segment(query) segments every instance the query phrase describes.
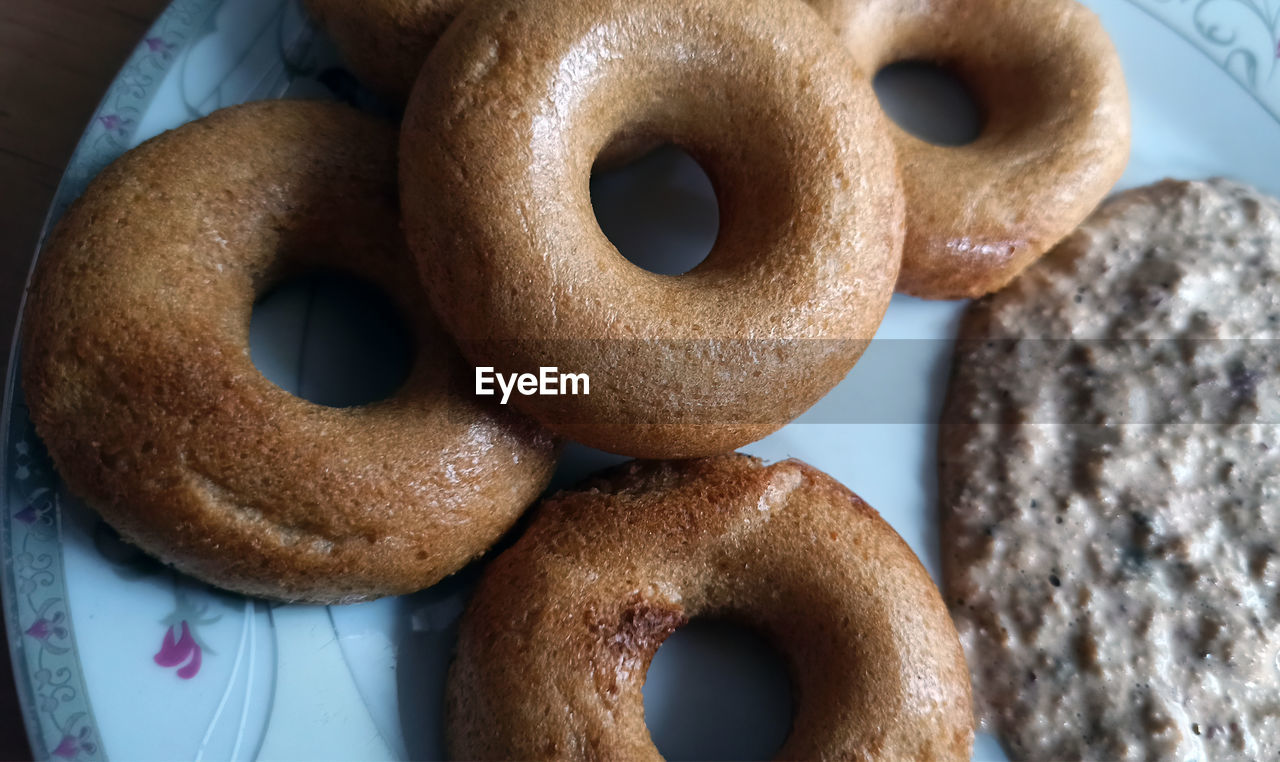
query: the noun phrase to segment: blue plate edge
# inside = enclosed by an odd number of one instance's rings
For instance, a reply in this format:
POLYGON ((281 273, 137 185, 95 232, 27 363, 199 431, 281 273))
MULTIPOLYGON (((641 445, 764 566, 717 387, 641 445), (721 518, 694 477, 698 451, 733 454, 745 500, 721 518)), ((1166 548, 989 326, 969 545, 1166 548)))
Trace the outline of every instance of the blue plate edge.
MULTIPOLYGON (((10 450, 23 439, 21 432, 15 430, 14 410, 20 405, 25 406, 19 387, 19 362, 23 319, 31 280, 42 248, 52 227, 69 205, 84 189, 68 173, 91 149, 91 143, 110 100, 122 86, 121 77, 129 69, 139 67, 155 56, 145 41, 157 36, 182 14, 196 14, 200 22, 185 24, 191 29, 197 28, 222 4, 223 0, 189 0, 168 5, 142 35, 97 104, 63 171, 41 228, 19 298, 9 350, 0 423, 4 446, 0 448, 0 493, 6 501, 0 524, 0 548, 3 555, 0 565, 0 596, 15 686, 29 746, 34 760, 52 759, 52 752, 45 739, 59 728, 50 721, 47 727, 33 699, 37 692, 27 666, 26 648, 18 612, 19 601, 14 570, 12 517, 7 501, 13 487, 10 466, 10 450)), ((73 677, 79 683, 82 708, 94 738, 98 739, 98 749, 91 757, 107 760, 80 668, 73 677)), ((70 600, 66 594, 63 558, 59 551, 55 579, 68 614, 68 642, 77 662, 79 657, 70 612, 70 600)), ((136 104, 143 110, 151 103, 164 77, 155 77, 136 104)), ((166 73, 175 61, 161 58, 162 71, 166 73)), ((55 518, 60 546, 61 518, 59 511, 55 518)), ((125 136, 126 142, 136 131, 137 123, 125 136)), ((17 422, 24 423, 28 420, 24 414, 17 422)))

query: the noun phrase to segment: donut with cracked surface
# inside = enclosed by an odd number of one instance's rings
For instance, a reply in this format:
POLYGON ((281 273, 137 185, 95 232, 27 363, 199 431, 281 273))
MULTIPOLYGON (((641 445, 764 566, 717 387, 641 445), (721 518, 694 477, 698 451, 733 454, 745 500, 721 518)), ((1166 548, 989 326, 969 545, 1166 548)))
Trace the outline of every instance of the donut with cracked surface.
POLYGON ((460 759, 662 759, 646 730, 642 689, 650 662, 665 638, 688 620, 701 616, 729 618, 758 629, 787 659, 797 701, 790 734, 777 756, 781 759, 970 759, 974 728, 968 672, 956 632, 935 584, 908 546, 874 510, 829 476, 795 459, 768 466, 754 458, 735 454, 700 460, 626 463, 542 502, 522 538, 487 567, 462 619, 446 697, 446 736, 452 757, 460 759))
POLYGON ((965 146, 935 146, 895 126, 891 127, 907 201, 907 227, 898 290, 916 296, 939 299, 974 297, 998 290, 1080 224, 1117 182, 1129 157, 1130 119, 1127 91, 1118 55, 1096 14, 1073 0, 806 0, 835 30, 864 70, 873 75, 891 62, 928 60, 954 72, 969 87, 984 117, 979 137, 965 146))
POLYGON ((499 0, 466 7, 431 56, 432 76, 419 79, 402 126, 401 178, 407 234, 434 306, 469 360, 505 373, 537 373, 542 366, 590 376, 588 396, 521 396, 512 402, 551 429, 597 448, 642 457, 690 457, 724 452, 769 434, 805 410, 845 376, 875 332, 892 295, 901 253, 903 203, 888 131, 866 77, 813 11, 800 3, 742 0, 499 0), (637 268, 602 233, 592 210, 588 183, 595 158, 616 135, 630 132, 672 142, 686 149, 705 169, 718 195, 721 228, 707 259, 683 276, 663 276, 637 268))
POLYGON ((421 310, 413 263, 399 235, 394 127, 339 104, 273 100, 228 108, 154 138, 121 157, 98 176, 57 225, 35 268, 24 320, 21 375, 31 417, 64 481, 131 542, 184 572, 237 592, 285 600, 342 602, 413 591, 432 584, 482 552, 504 532, 547 483, 557 457, 557 443, 530 422, 456 393, 465 365, 429 310, 421 310), (416 355, 406 381, 390 398, 358 407, 330 408, 293 396, 265 378, 249 358, 249 325, 255 297, 290 274, 319 268, 353 274, 382 288, 410 328, 416 355))

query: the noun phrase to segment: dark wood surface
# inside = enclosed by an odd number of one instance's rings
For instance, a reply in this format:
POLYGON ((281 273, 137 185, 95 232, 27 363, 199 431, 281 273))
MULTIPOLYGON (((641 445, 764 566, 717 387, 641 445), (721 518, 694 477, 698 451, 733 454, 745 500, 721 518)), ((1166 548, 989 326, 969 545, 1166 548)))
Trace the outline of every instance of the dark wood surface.
MULTIPOLYGON (((43 219, 62 171, 95 106, 118 69, 167 0, 0 0, 0 328, 1 364, 5 364, 21 292, 43 219)), ((0 658, 0 761, 31 758, 13 685, 7 642, 0 658)))

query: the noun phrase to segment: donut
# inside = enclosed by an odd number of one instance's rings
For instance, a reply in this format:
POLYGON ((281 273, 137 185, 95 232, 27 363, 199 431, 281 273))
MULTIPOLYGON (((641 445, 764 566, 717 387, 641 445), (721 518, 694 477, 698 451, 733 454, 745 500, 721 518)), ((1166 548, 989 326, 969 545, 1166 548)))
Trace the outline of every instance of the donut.
POLYGON ((665 639, 688 620, 702 616, 732 619, 758 630, 781 652, 789 667, 796 702, 790 735, 776 757, 780 759, 969 759, 974 731, 968 673, 957 634, 936 587, 909 547, 875 511, 831 477, 795 459, 767 466, 755 458, 733 454, 706 459, 669 462, 629 462, 542 502, 521 539, 487 566, 460 622, 457 648, 447 684, 446 737, 453 759, 661 759, 647 732, 641 691, 651 659, 665 639))
POLYGON ((599 449, 640 457, 689 457, 721 453, 766 435, 801 413, 844 377, 871 338, 891 298, 900 259, 904 207, 887 129, 868 81, 822 21, 803 4, 750 0, 497 0, 467 6, 431 55, 432 76, 419 78, 401 125, 401 180, 406 232, 435 310, 473 364, 507 374, 535 373, 547 367, 590 377, 589 396, 514 395, 511 403, 557 432, 599 449), (641 270, 620 255, 596 224, 587 187, 593 161, 614 135, 642 133, 684 147, 706 171, 718 195, 721 231, 705 262, 680 277, 641 270))
MULTIPOLYGON (((352 2, 348 0, 303 0, 313 17, 331 37, 344 61, 363 82, 386 101, 401 107, 407 101, 412 88, 432 49, 457 14, 473 0, 376 0, 372 2, 352 2)), ((605 169, 620 167, 657 147, 658 143, 647 135, 622 133, 616 136, 598 157, 598 165, 605 169)))
POLYGON ((1078 225, 1112 188, 1126 166, 1130 137, 1130 120, 1126 87, 1118 55, 1096 15, 1073 0, 920 0, 916 2, 887 2, 880 0, 807 0, 835 30, 864 70, 873 74, 894 61, 931 61, 955 73, 970 90, 985 117, 980 135, 966 146, 950 147, 931 144, 895 126, 891 127, 907 202, 907 226, 898 291, 935 300, 974 297, 998 290, 1078 225))
POLYGON ((22 336, 21 375, 31 418, 66 486, 92 506, 128 540, 176 568, 218 586, 246 594, 293 601, 344 602, 418 590, 461 567, 499 537, 546 485, 557 458, 557 444, 529 422, 459 392, 466 366, 429 310, 421 310, 413 263, 398 232, 395 129, 339 104, 277 100, 229 108, 152 139, 105 168, 60 222, 38 260, 29 292, 22 336), (403 386, 388 399, 348 409, 322 406, 292 395, 261 376, 249 357, 249 325, 255 297, 292 273, 328 269, 357 276, 383 289, 410 328, 416 356, 403 386))
MULTIPOLYGON (((403 106, 432 49, 457 14, 473 0, 376 0, 372 2, 352 2, 348 0, 303 0, 309 12, 330 36, 347 66, 372 90, 391 104, 403 106)), ((659 144, 646 134, 618 134, 598 157, 598 165, 604 169, 617 168, 656 148, 659 144)))
POLYGON ((379 95, 393 104, 404 104, 431 49, 453 19, 470 0, 375 0, 370 2, 346 0, 304 0, 307 9, 333 40, 344 61, 361 80, 379 95))

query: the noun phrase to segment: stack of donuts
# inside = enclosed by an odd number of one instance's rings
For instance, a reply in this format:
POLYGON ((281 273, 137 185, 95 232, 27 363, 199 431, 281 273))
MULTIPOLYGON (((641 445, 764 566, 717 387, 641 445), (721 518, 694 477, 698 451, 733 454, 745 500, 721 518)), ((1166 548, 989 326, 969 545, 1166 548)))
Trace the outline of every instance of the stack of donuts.
POLYGON ((33 421, 63 479, 128 540, 181 570, 229 590, 281 600, 341 603, 430 587, 491 548, 548 485, 564 438, 639 459, 543 500, 513 546, 489 565, 463 622, 449 690, 450 750, 460 758, 655 758, 639 694, 649 662, 665 637, 693 616, 734 616, 762 630, 788 657, 799 702, 783 757, 967 759, 973 732, 968 673, 950 616, 918 559, 877 513, 830 477, 794 460, 768 466, 732 451, 785 425, 840 382, 870 342, 895 290, 927 298, 968 298, 998 289, 1080 222, 1116 181, 1128 153, 1128 105, 1117 58, 1097 20, 1072 0, 598 0, 307 0, 357 75, 404 110, 400 128, 335 102, 271 101, 226 108, 148 141, 106 168, 60 221, 37 262, 24 317, 21 378, 33 421), (345 270, 377 284, 412 329, 416 358, 405 384, 389 399, 353 408, 330 408, 295 397, 266 380, 249 359, 249 322, 255 299, 281 280, 315 268, 345 270), (710 176, 720 207, 721 231, 706 261, 682 277, 651 274, 623 258, 596 225, 587 185, 594 165, 624 163, 666 142, 685 148, 710 176), (961 148, 934 147, 900 130, 881 114, 869 77, 887 62, 924 58, 954 69, 974 91, 986 117, 980 138, 961 148), (590 395, 513 397, 517 412, 470 393, 476 366, 517 374, 549 365, 590 375, 590 395))

